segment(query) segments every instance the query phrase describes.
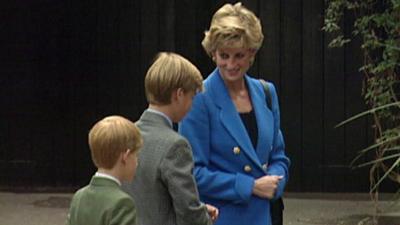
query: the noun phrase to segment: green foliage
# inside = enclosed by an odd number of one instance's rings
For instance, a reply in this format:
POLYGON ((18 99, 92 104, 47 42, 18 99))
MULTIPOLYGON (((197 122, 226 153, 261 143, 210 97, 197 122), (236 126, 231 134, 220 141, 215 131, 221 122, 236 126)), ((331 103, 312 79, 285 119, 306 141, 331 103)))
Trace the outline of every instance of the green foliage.
POLYGON ((338 125, 340 126, 358 118, 363 116, 370 115, 374 122, 373 127, 375 135, 375 144, 372 145, 360 151, 358 156, 352 162, 353 167, 371 166, 370 174, 371 188, 371 193, 377 193, 379 186, 383 180, 389 179, 396 183, 400 184, 400 103, 398 99, 400 95, 400 80, 399 76, 400 68, 400 0, 327 0, 327 8, 325 12, 325 17, 323 30, 328 33, 331 33, 336 37, 330 42, 329 47, 341 47, 356 37, 361 38, 361 47, 364 53, 364 64, 360 67, 360 71, 364 73, 364 87, 362 93, 366 103, 370 109, 352 117, 338 125), (343 34, 343 25, 345 17, 349 13, 354 13, 355 17, 351 34, 343 34), (374 150, 374 158, 369 161, 355 165, 361 157, 374 150))

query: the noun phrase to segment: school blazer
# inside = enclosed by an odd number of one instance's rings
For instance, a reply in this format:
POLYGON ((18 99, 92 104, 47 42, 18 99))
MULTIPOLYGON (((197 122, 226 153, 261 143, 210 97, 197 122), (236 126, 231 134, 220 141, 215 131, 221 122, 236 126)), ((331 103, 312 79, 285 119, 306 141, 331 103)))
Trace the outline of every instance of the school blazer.
POLYGON ((136 212, 133 200, 128 194, 121 190, 120 186, 113 180, 106 178, 93 176, 89 185, 77 191, 72 198, 70 209, 67 219, 67 225, 135 225, 136 217, 136 212))
POLYGON ((192 152, 189 144, 186 139, 173 130, 166 118, 156 113, 145 110, 136 124, 140 129, 144 143, 143 148, 139 151, 138 165, 133 183, 123 186, 133 197, 135 201, 137 209, 138 225, 211 225, 212 221, 208 215, 207 210, 204 204, 200 202, 195 180, 192 174, 193 164, 192 152))
POLYGON ((245 77, 255 113, 258 130, 258 139, 256 148, 254 148, 250 139, 218 70, 216 68, 204 82, 204 92, 198 94, 194 99, 191 110, 180 124, 179 129, 180 133, 188 139, 192 147, 195 162, 194 175, 197 182, 201 200, 207 203, 213 204, 221 210, 216 224, 225 224, 236 225, 245 224, 264 225, 270 224, 269 201, 252 195, 254 180, 267 174, 272 175, 283 175, 284 177, 279 183, 275 198, 281 197, 288 178, 288 170, 290 162, 284 151, 284 141, 280 129, 279 108, 277 95, 273 83, 268 83, 272 98, 271 111, 267 106, 263 87, 259 80, 251 78, 247 74, 245 77))

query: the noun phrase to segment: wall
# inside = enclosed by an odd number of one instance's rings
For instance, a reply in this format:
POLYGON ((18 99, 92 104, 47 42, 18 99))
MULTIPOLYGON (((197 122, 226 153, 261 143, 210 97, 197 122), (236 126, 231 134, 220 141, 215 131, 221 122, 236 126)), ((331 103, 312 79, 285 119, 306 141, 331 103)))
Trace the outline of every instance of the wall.
MULTIPOLYGON (((195 63, 206 77, 213 68, 212 62, 201 48, 202 33, 208 28, 212 14, 227 1, 202 0, 78 1, 62 1, 40 0, 27 3, 23 1, 5 4, 0 10, 3 16, 1 42, 4 49, 0 54, 2 65, 0 71, 0 117, 0 186, 49 186, 53 187, 78 186, 87 183, 94 171, 87 144, 87 133, 94 122, 107 115, 118 113, 135 121, 146 107, 143 86, 143 78, 151 60, 158 51, 176 51, 195 63)), ((321 32, 323 22, 324 0, 269 1, 251 0, 242 2, 260 17, 264 30, 265 40, 249 73, 256 77, 267 79, 275 83, 280 97, 281 113, 281 126, 285 136, 287 152, 293 162, 288 191, 334 192, 349 192, 368 191, 368 169, 351 170, 348 166, 357 152, 372 142, 371 122, 364 118, 341 128, 333 128, 339 122, 365 109, 361 96, 362 75, 357 71, 363 60, 359 45, 352 43, 341 49, 328 49, 327 44, 332 37, 321 32)), ((348 14, 343 32, 348 35, 352 19, 348 14)), ((391 190, 390 184, 385 184, 386 190, 391 190)))

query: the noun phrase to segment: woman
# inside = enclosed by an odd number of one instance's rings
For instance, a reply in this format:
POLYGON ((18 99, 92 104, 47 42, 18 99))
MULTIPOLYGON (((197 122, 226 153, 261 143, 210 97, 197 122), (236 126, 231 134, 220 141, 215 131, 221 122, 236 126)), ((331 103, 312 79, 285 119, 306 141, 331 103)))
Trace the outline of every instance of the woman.
POLYGON ((271 108, 267 107, 265 91, 260 81, 252 78, 246 73, 253 62, 256 53, 263 41, 263 36, 260 21, 254 14, 239 3, 233 5, 227 4, 220 8, 213 16, 209 30, 205 32, 205 36, 202 42, 203 47, 216 64, 216 68, 204 82, 205 91, 196 96, 191 110, 179 126, 180 131, 191 143, 194 155, 195 164, 194 173, 202 201, 216 206, 220 211, 216 225, 242 225, 246 224, 263 225, 271 225, 270 205, 271 201, 281 197, 288 178, 288 169, 290 162, 284 151, 284 142, 280 128, 280 124, 278 100, 274 86, 268 82, 271 99, 271 108))

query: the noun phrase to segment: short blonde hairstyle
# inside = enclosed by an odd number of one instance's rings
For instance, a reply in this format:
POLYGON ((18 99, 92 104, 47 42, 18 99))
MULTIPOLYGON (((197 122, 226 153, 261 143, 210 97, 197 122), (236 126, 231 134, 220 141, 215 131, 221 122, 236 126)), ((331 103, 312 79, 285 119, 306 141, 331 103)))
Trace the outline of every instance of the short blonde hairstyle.
POLYGON ((209 30, 205 32, 205 36, 202 42, 203 47, 210 57, 219 48, 230 47, 249 48, 257 52, 261 46, 264 38, 260 21, 255 15, 255 14, 246 8, 239 2, 234 5, 230 4, 226 4, 216 11, 212 18, 209 30))
POLYGON ((203 78, 199 70, 188 60, 177 54, 169 52, 161 52, 156 57, 154 62, 148 70, 145 79, 145 89, 147 101, 151 104, 160 105, 165 105, 171 103, 171 96, 173 91, 182 88, 184 92, 194 91, 193 92, 201 91, 203 78))
POLYGON ((97 168, 113 169, 121 153, 129 149, 133 152, 138 151, 142 146, 143 142, 139 130, 135 124, 129 120, 121 116, 112 115, 114 116, 109 116, 97 122, 90 130, 88 140, 91 153, 92 159, 97 168))

